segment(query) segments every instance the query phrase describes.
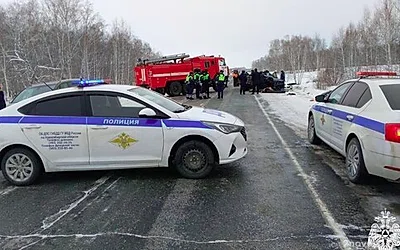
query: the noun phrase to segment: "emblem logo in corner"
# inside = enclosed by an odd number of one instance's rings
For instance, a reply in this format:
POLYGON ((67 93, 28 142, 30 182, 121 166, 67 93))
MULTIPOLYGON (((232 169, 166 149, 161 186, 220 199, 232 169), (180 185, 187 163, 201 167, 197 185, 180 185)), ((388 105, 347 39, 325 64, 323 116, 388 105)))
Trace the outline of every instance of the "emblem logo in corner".
POLYGON ((127 134, 126 133, 122 133, 116 137, 109 142, 123 149, 126 149, 138 141, 127 134))
POLYGON ((381 212, 381 216, 375 217, 375 222, 372 226, 368 238, 368 245, 371 249, 384 250, 392 250, 396 247, 400 246, 400 228, 399 224, 395 223, 396 219, 394 216, 391 216, 391 213, 385 209, 385 210, 381 212))

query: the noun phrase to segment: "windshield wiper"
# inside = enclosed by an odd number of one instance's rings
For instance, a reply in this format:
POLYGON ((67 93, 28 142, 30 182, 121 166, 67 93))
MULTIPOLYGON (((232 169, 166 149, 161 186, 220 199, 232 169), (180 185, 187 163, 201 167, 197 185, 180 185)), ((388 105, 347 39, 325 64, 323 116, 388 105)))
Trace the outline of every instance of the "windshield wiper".
POLYGON ((172 112, 174 113, 181 113, 187 110, 185 109, 179 109, 181 110, 176 110, 172 112))
POLYGON ((184 110, 188 110, 192 108, 192 106, 184 104, 180 104, 186 109, 184 110))
POLYGON ((181 109, 173 111, 175 113, 181 113, 186 111, 192 108, 192 106, 188 105, 181 103, 183 104, 179 104, 185 108, 183 109, 181 109))

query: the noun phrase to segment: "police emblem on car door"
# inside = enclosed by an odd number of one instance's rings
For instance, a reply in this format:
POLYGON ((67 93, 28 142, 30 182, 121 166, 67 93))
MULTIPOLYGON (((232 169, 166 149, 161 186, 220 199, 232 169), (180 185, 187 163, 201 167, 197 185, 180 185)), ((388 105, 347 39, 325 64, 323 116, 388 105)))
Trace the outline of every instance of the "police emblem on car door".
POLYGON ((89 143, 90 163, 95 165, 110 164, 144 167, 157 165, 161 159, 163 147, 163 133, 161 124, 161 120, 149 118, 139 118, 139 112, 147 106, 132 98, 123 94, 119 95, 114 93, 97 92, 88 94, 92 116, 88 118, 88 133, 89 143))

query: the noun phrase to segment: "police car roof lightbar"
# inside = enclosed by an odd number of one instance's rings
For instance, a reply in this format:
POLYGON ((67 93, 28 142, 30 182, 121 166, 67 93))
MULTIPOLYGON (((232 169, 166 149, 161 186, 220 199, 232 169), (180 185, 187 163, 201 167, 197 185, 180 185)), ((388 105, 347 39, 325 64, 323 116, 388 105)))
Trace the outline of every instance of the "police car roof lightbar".
POLYGON ((361 72, 357 72, 357 76, 363 77, 376 76, 397 76, 397 74, 396 72, 384 71, 359 71, 361 72))
POLYGON ((78 85, 78 87, 81 87, 94 86, 97 85, 106 84, 110 83, 110 80, 108 79, 93 79, 91 80, 82 79, 72 82, 78 85))

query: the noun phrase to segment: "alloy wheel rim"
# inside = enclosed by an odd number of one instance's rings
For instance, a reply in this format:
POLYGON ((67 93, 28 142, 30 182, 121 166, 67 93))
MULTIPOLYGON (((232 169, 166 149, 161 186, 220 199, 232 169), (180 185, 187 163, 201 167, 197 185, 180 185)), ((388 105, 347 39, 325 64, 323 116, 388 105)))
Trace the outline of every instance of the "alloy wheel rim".
POLYGON ((308 136, 309 140, 312 140, 314 136, 314 129, 315 127, 313 118, 310 118, 309 121, 308 132, 308 136))
POLYGON ((349 147, 347 154, 347 169, 349 177, 353 179, 357 176, 359 169, 360 160, 360 156, 359 151, 356 145, 352 144, 349 147))
POLYGON ((5 166, 6 173, 8 177, 17 182, 23 182, 27 180, 32 176, 33 170, 33 164, 30 158, 24 154, 19 153, 11 155, 6 161, 5 166))

